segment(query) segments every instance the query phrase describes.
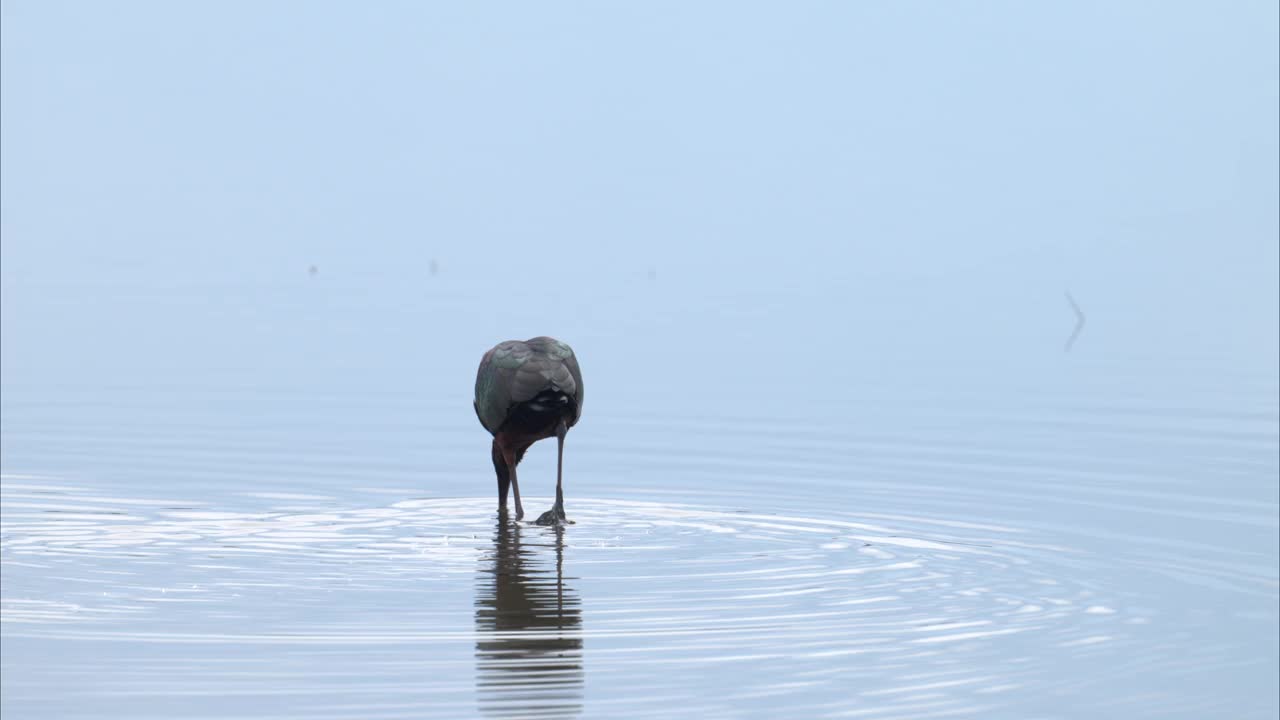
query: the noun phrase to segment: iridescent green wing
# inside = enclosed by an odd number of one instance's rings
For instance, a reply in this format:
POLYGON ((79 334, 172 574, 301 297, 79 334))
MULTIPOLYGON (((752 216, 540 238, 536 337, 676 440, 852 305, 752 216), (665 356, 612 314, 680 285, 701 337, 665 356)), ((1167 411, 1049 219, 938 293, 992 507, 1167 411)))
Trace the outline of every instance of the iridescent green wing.
POLYGON ((525 343, 517 341, 506 341, 489 350, 483 357, 477 373, 474 404, 477 415, 482 425, 494 435, 498 432, 513 401, 512 393, 517 372, 533 357, 532 349, 525 343))

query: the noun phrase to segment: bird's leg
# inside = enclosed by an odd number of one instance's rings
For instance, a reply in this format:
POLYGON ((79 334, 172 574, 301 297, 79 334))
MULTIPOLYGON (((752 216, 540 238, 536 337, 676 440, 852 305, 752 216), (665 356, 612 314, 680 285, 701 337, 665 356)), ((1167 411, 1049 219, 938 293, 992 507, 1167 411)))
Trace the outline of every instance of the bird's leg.
POLYGON ((516 521, 522 520, 524 514, 520 498, 520 493, 518 485, 516 466, 518 461, 515 451, 504 445, 502 449, 504 458, 507 465, 516 508, 516 521))
POLYGON ((553 508, 538 518, 538 524, 555 525, 569 522, 566 517, 563 505, 562 478, 563 460, 563 450, 564 440, 567 433, 567 427, 562 419, 556 429, 558 445, 557 476, 556 499, 553 508))
POLYGON ((491 447, 491 456, 496 474, 498 486, 498 508, 500 513, 505 515, 506 511, 507 497, 510 484, 510 469, 507 463, 503 452, 496 438, 491 447))
POLYGON ((563 420, 559 424, 556 431, 558 448, 557 449, 557 475, 556 498, 554 508, 558 517, 563 520, 565 516, 563 504, 562 479, 563 459, 563 449, 565 437, 567 433, 567 428, 563 420))

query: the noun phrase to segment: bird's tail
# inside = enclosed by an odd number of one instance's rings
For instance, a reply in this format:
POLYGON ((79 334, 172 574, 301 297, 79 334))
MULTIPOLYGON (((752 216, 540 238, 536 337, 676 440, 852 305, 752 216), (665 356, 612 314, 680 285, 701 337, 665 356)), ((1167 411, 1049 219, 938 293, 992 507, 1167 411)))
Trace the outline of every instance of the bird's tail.
POLYGON ((529 409, 538 413, 558 413, 572 404, 573 400, 569 395, 557 387, 554 387, 541 392, 528 402, 529 409))

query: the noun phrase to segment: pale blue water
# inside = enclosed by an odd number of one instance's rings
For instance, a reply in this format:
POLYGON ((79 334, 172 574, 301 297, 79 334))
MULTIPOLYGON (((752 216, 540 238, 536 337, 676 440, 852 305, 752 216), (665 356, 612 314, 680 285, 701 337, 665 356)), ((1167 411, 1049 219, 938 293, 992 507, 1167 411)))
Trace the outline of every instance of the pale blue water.
MULTIPOLYGON (((214 339, 240 335, 193 377, 156 368, 150 380, 89 354, 83 375, 33 367, 3 387, 3 710, 6 717, 464 717, 478 714, 607 717, 1274 717, 1277 711, 1277 383, 1273 374, 1103 365, 1054 345, 1014 368, 891 369, 860 359, 824 366, 803 345, 740 337, 732 316, 720 327, 665 312, 684 300, 641 279, 627 292, 583 291, 583 314, 613 312, 618 324, 552 330, 577 345, 587 384, 586 414, 566 445, 567 530, 498 524, 487 441, 468 404, 475 363, 487 345, 465 319, 500 313, 516 327, 534 324, 538 304, 510 308, 478 294, 425 284, 415 300, 386 290, 361 297, 340 280, 303 274, 276 287, 244 286, 220 308, 202 292, 153 288, 137 312, 185 313, 214 339), (452 314, 432 332, 416 332, 410 318, 452 314), (364 361, 386 355, 383 373, 364 361)), ((550 504, 555 446, 535 447, 520 474, 531 517, 550 504)), ((799 291, 774 293, 772 311, 747 294, 732 305, 746 317, 816 310, 799 291)), ((64 301, 90 315, 96 302, 127 308, 131 296, 114 290, 64 301)), ((165 362, 207 351, 149 340, 165 362)))

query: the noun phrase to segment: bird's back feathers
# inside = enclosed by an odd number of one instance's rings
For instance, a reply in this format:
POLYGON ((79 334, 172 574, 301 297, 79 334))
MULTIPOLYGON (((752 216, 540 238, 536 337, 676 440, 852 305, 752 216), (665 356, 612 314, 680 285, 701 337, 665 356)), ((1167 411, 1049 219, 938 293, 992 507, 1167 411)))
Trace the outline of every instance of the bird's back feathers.
POLYGON ((572 399, 575 409, 570 427, 580 418, 583 399, 582 379, 575 354, 568 345, 553 338, 543 336, 524 341, 505 341, 486 352, 481 361, 477 374, 474 405, 481 424, 492 434, 497 434, 514 406, 532 400, 545 390, 559 390, 572 399))

